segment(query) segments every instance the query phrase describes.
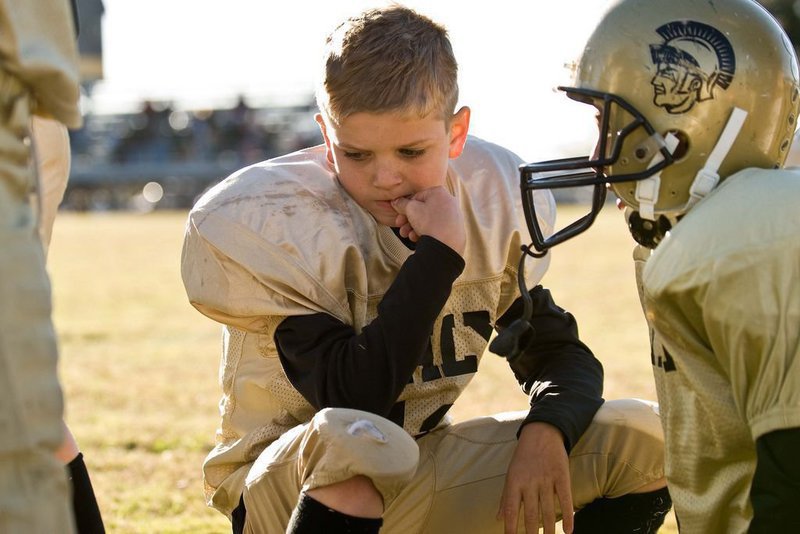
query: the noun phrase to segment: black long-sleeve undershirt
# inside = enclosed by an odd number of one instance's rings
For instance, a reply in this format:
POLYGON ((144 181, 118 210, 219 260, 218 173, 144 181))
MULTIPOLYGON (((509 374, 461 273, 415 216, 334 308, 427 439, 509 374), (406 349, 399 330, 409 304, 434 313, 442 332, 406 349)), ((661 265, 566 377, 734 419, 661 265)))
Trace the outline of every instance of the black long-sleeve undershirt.
MULTIPOLYGON (((396 279, 378 307, 378 316, 357 335, 352 327, 325 313, 286 318, 277 329, 275 339, 282 365, 291 383, 315 408, 342 407, 361 409, 386 417, 415 370, 425 356, 434 322, 450 294, 451 286, 464 267, 463 260, 451 249, 434 239, 424 236, 417 244, 415 252, 402 266, 396 279)), ((530 395, 532 408, 524 423, 539 421, 551 423, 563 432, 568 450, 583 433, 602 402, 602 368, 589 349, 579 340, 574 318, 554 303, 548 290, 539 286, 529 291, 534 301, 533 325, 535 332, 523 353, 512 367, 523 389, 530 395)), ((519 298, 497 323, 501 329, 521 315, 522 302, 519 298)))
POLYGON ((435 321, 449 297, 453 283, 463 270, 465 261, 454 251, 434 238, 423 236, 416 244, 415 253, 404 262, 396 278, 378 306, 378 316, 357 335, 352 327, 327 314, 287 317, 279 326, 275 334, 275 341, 284 370, 291 383, 317 409, 325 407, 344 407, 364 410, 386 417, 416 368, 424 357, 435 321))
POLYGON ((796 453, 800 448, 800 428, 789 428, 771 432, 760 437, 756 441, 757 463, 751 487, 750 496, 753 509, 753 517, 748 532, 752 534, 783 532, 800 532, 800 517, 795 509, 800 500, 800 462, 796 453))

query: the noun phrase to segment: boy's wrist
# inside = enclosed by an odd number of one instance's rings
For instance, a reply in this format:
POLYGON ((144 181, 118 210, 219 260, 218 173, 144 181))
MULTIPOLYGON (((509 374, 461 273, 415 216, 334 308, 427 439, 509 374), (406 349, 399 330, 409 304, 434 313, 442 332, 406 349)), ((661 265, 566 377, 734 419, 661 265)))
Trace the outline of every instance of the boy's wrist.
MULTIPOLYGON (((419 240, 414 253, 418 254, 423 250, 430 250, 431 252, 440 256, 440 261, 444 262, 455 272, 460 275, 465 266, 465 261, 461 254, 445 243, 434 237, 427 235, 423 235, 419 240)), ((427 255, 427 252, 422 253, 427 255)))

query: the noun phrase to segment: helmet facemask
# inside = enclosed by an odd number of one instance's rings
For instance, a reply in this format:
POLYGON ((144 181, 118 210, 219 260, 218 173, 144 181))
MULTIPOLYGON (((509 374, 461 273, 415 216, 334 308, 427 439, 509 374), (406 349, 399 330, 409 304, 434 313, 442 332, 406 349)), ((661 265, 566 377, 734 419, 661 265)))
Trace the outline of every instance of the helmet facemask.
POLYGON ((592 224, 605 202, 607 184, 627 183, 645 179, 658 173, 674 161, 667 142, 653 127, 642 114, 621 97, 588 89, 569 87, 559 87, 572 99, 596 107, 598 111, 598 138, 593 155, 552 160, 525 165, 520 168, 523 205, 534 248, 543 251, 584 231, 592 224), (589 213, 547 237, 543 235, 538 223, 533 192, 538 189, 574 188, 592 186, 591 205, 589 213))

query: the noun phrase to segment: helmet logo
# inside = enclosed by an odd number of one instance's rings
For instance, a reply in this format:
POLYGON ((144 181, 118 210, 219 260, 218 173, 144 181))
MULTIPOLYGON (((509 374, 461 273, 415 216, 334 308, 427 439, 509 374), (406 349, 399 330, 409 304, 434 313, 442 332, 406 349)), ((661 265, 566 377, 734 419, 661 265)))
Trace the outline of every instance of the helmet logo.
POLYGON ((729 40, 718 30, 706 24, 694 21, 676 21, 665 24, 655 30, 663 38, 665 42, 650 45, 651 58, 656 67, 656 73, 651 82, 654 92, 653 103, 672 114, 686 113, 698 102, 714 98, 715 88, 727 89, 733 78, 735 71, 735 56, 729 40))

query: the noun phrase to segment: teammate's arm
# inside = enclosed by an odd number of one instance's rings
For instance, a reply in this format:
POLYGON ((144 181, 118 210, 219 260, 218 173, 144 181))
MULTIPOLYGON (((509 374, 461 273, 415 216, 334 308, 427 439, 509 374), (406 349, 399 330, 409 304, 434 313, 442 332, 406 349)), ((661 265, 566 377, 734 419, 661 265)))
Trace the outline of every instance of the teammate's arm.
POLYGON ((800 518, 797 513, 797 505, 800 501, 800 460, 798 453, 800 449, 800 428, 791 428, 767 433, 756 440, 757 463, 751 488, 750 498, 753 509, 753 516, 748 533, 756 534, 779 532, 800 531, 800 518))

